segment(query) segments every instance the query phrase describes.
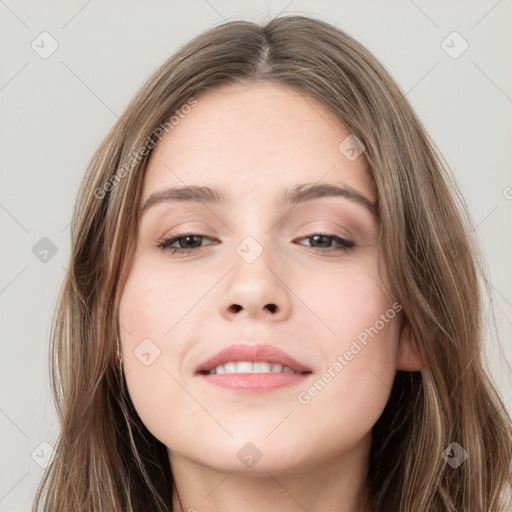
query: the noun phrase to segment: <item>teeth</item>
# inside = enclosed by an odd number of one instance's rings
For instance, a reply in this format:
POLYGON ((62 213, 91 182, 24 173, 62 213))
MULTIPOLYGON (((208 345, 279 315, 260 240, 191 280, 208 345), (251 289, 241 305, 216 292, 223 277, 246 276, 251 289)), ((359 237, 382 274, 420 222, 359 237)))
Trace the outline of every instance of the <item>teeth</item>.
POLYGON ((271 372, 271 365, 270 363, 262 362, 256 362, 254 363, 253 364, 253 371, 256 373, 264 373, 271 372))
POLYGON ((239 362, 229 362, 218 366, 214 369, 210 370, 208 374, 222 374, 245 373, 285 373, 294 374, 298 372, 286 366, 281 365, 281 364, 265 362, 253 362, 241 361, 239 362))
POLYGON ((250 373, 254 372, 254 367, 253 363, 249 362, 237 362, 236 365, 236 373, 250 373))
MULTIPOLYGON (((236 363, 232 362, 229 362, 224 365, 223 366, 225 371, 223 372, 226 373, 235 373, 236 371, 236 363)), ((221 366, 218 368, 222 368, 222 364, 221 366)))

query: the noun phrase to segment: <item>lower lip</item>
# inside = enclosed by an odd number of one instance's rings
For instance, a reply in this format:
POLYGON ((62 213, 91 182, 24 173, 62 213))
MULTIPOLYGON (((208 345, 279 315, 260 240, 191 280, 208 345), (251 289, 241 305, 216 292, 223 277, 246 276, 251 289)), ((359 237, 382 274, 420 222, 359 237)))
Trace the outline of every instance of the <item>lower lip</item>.
POLYGON ((226 374, 212 374, 200 375, 209 383, 220 387, 250 391, 270 391, 276 389, 288 387, 297 385, 305 380, 310 374, 297 373, 295 374, 272 372, 264 373, 248 373, 244 374, 240 373, 226 374))

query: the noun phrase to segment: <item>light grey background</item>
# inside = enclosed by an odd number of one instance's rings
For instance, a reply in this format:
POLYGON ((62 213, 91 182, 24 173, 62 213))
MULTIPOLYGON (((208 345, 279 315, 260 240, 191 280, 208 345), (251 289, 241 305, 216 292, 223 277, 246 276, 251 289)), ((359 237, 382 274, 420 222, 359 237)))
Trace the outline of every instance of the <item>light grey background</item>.
POLYGON ((182 44, 204 30, 227 20, 246 18, 258 22, 280 12, 312 14, 339 26, 367 46, 395 78, 451 166, 467 201, 492 279, 498 333, 489 332, 486 348, 493 377, 508 408, 512 409, 512 387, 510 383, 512 296, 512 238, 509 233, 512 210, 511 142, 512 138, 512 4, 510 0, 452 1, 314 1, 289 0, 237 2, 230 0, 147 1, 68 0, 56 1, 0 0, 0 141, 0 223, 1 227, 0 302, 1 319, 0 386, 0 512, 27 511, 51 449, 57 434, 56 416, 49 390, 47 354, 51 317, 69 253, 69 226, 74 199, 89 158, 143 81, 182 44), (31 249, 45 236, 57 247, 57 253, 42 262, 31 249), (51 48, 49 36, 39 36, 45 30, 58 42, 58 49, 45 60, 30 45, 46 52, 51 48), (455 31, 470 45, 464 53, 453 59, 464 44, 455 31))

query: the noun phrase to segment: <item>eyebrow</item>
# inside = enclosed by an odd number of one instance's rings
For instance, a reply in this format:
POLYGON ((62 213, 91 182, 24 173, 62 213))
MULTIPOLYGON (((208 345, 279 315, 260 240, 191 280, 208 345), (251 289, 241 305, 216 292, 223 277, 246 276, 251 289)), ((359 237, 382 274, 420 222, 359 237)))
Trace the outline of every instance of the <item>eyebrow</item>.
MULTIPOLYGON (((327 197, 341 197, 363 206, 377 217, 377 205, 356 190, 346 185, 324 184, 313 184, 305 183, 296 185, 289 189, 285 189, 279 198, 281 202, 287 205, 293 205, 327 197)), ((188 186, 177 186, 164 189, 151 194, 145 203, 141 211, 141 216, 151 207, 164 203, 178 202, 185 203, 232 204, 229 194, 222 188, 214 186, 190 185, 188 186)))

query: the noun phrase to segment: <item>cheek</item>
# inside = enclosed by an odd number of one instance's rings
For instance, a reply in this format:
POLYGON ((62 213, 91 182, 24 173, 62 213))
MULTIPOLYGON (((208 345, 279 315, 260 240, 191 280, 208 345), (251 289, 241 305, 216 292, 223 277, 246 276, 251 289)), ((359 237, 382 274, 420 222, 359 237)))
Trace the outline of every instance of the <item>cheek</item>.
POLYGON ((296 398, 299 409, 304 415, 317 418, 319 431, 332 433, 334 437, 337 429, 343 428, 345 432, 356 436, 370 430, 382 412, 387 402, 396 371, 396 361, 400 328, 400 317, 401 305, 390 300, 381 281, 374 272, 365 272, 345 269, 320 281, 316 278, 316 289, 312 282, 304 282, 304 290, 315 290, 302 295, 319 318, 311 320, 316 326, 315 331, 324 333, 316 338, 325 341, 316 348, 322 355, 322 364, 314 380, 298 391, 296 398))
MULTIPOLYGON (((146 338, 150 338, 160 345, 172 338, 174 333, 183 328, 182 320, 189 315, 192 309, 207 292, 211 285, 211 281, 206 274, 204 280, 192 277, 190 271, 181 272, 174 269, 170 270, 161 265, 156 265, 151 261, 145 261, 141 258, 133 267, 125 286, 120 304, 119 316, 122 336, 126 342, 127 349, 146 338)), ((178 351, 180 346, 175 346, 173 341, 173 345, 178 351)))
POLYGON ((366 352, 373 357, 380 355, 393 357, 398 335, 395 319, 401 309, 400 305, 393 306, 393 301, 386 291, 387 287, 373 267, 361 265, 349 265, 327 272, 306 274, 300 281, 300 296, 308 310, 309 332, 316 331, 324 342, 318 349, 326 348, 329 354, 348 349, 351 341, 357 338, 363 344, 369 340, 378 339, 378 343, 366 343, 369 348, 366 352))
POLYGON ((165 276, 165 272, 156 272, 154 267, 138 261, 134 264, 124 288, 120 303, 119 312, 120 333, 123 356, 123 366, 129 395, 137 412, 148 429, 159 439, 163 433, 158 430, 167 423, 162 418, 171 417, 186 406, 181 401, 184 395, 177 381, 181 381, 176 365, 181 360, 184 347, 179 341, 187 337, 177 335, 184 324, 179 324, 189 308, 187 297, 198 296, 191 287, 178 287, 176 276, 172 280, 165 276))

